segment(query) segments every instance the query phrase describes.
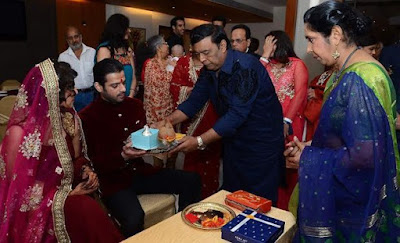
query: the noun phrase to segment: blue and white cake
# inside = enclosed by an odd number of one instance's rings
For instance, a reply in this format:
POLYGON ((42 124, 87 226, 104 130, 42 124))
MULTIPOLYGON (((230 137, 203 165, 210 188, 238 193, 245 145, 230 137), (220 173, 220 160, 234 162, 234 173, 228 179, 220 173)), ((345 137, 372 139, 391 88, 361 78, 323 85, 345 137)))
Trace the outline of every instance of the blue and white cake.
POLYGON ((134 132, 131 135, 132 146, 138 149, 145 150, 149 150, 158 148, 159 144, 158 138, 158 134, 159 130, 150 128, 146 125, 144 128, 134 132))

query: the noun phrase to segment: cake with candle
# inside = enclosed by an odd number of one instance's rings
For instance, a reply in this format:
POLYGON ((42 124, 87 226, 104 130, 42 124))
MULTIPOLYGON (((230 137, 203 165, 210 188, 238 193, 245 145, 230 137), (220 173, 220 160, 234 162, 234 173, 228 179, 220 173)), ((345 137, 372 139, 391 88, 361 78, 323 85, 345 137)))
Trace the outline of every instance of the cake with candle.
POLYGON ((159 130, 157 129, 150 128, 146 125, 141 129, 132 133, 131 136, 132 146, 138 149, 144 150, 148 150, 155 149, 159 147, 159 143, 158 136, 159 130))

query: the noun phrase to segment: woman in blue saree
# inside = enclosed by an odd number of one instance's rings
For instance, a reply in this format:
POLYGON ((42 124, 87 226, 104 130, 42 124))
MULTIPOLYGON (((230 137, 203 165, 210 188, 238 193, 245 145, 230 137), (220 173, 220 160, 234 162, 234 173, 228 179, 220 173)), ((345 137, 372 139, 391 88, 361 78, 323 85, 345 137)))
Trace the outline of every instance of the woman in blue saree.
POLYGON ((291 142, 285 154, 290 161, 299 163, 299 191, 298 214, 299 234, 301 242, 396 242, 400 240, 400 207, 396 165, 399 161, 395 131, 395 94, 389 78, 379 62, 356 46, 357 40, 369 30, 370 21, 356 10, 343 3, 328 1, 308 10, 304 15, 305 35, 308 41, 307 52, 311 54, 324 65, 335 65, 338 71, 332 75, 324 94, 325 102, 321 111, 320 122, 312 142, 304 143, 297 141, 291 142))

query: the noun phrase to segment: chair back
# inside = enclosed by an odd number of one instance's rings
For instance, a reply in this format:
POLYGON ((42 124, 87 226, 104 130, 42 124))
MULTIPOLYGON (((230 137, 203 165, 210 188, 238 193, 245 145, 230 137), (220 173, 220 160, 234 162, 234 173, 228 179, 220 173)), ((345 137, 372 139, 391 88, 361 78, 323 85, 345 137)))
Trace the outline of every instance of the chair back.
POLYGON ((9 118, 13 109, 17 96, 15 95, 12 95, 5 97, 0 100, 0 143, 4 137, 6 130, 9 118))
POLYGON ((0 85, 0 90, 3 91, 15 90, 20 88, 21 84, 21 83, 16 80, 7 80, 3 81, 0 85))

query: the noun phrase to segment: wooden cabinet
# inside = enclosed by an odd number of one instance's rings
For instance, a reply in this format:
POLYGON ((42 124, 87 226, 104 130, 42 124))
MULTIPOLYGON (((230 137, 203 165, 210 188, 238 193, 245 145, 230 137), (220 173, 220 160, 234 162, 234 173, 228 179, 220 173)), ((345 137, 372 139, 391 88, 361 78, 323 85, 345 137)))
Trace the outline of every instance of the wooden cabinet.
POLYGON ((57 42, 58 52, 60 53, 68 48, 65 38, 66 27, 70 25, 78 27, 81 31, 83 36, 83 43, 94 48, 96 48, 98 44, 106 22, 105 15, 105 3, 103 2, 88 1, 82 0, 57 0, 56 3, 57 25, 57 42))

